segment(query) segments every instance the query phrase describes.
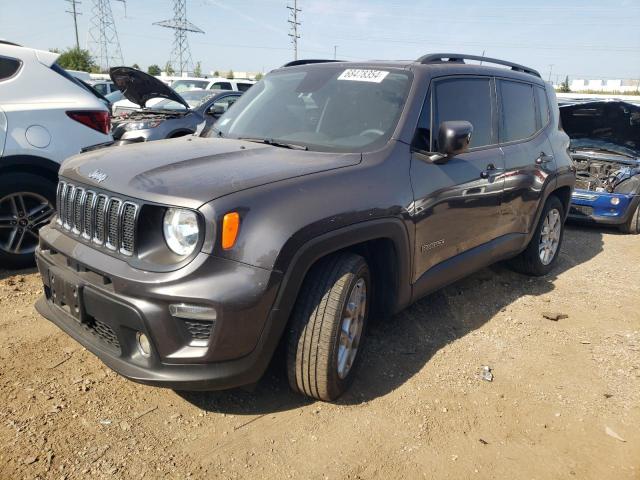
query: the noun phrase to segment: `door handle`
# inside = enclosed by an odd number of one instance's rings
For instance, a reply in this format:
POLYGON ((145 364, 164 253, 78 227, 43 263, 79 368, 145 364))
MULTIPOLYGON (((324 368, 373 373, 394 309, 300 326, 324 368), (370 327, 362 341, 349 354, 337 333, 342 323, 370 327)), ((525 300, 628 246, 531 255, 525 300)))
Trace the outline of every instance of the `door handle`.
POLYGON ((486 179, 492 176, 494 176, 504 172, 505 169, 501 168, 497 168, 494 164, 489 164, 480 174, 481 178, 486 179))
POLYGON ((535 161, 536 164, 539 165, 553 161, 554 157, 553 155, 548 155, 541 151, 540 155, 535 161))

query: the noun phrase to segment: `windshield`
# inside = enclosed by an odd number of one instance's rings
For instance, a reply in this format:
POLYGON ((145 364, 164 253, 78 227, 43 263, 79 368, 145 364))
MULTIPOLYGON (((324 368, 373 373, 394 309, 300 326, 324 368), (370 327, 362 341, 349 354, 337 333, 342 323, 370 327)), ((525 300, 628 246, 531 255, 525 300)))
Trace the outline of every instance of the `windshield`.
MULTIPOLYGON (((216 94, 208 90, 194 90, 190 91, 182 92, 181 96, 189 105, 191 109, 198 108, 203 103, 216 94)), ((185 106, 172 100, 165 99, 153 105, 152 109, 175 110, 186 110, 185 106)))
POLYGON ((210 81, 207 80, 177 80, 172 83, 171 86, 176 92, 182 92, 196 88, 205 89, 210 81))
POLYGON ((410 83, 410 72, 389 68, 351 69, 339 64, 324 65, 305 69, 285 70, 272 73, 248 90, 236 103, 233 109, 224 114, 209 135, 236 138, 264 139, 304 146, 312 150, 355 152, 380 148, 389 140, 395 129, 405 101, 410 83))

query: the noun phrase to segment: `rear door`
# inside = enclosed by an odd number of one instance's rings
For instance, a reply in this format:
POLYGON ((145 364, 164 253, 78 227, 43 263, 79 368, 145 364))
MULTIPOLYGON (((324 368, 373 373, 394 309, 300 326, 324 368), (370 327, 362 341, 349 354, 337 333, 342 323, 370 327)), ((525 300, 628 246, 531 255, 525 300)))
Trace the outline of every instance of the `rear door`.
POLYGON ((549 108, 544 89, 531 83, 505 79, 497 79, 497 88, 499 111, 499 138, 505 161, 505 180, 502 207, 504 233, 527 233, 532 226, 538 205, 541 200, 544 185, 554 165, 552 148, 545 131, 550 121, 549 108))
POLYGON ((411 163, 411 180, 414 193, 413 217, 416 229, 416 243, 414 281, 435 265, 468 250, 491 241, 498 236, 501 229, 500 204, 503 185, 504 160, 498 141, 496 129, 496 110, 494 80, 490 77, 474 76, 439 78, 433 81, 419 121, 411 163), (474 126, 469 152, 454 157, 444 164, 429 163, 422 152, 437 151, 437 134, 440 123, 448 120, 467 120, 474 126))

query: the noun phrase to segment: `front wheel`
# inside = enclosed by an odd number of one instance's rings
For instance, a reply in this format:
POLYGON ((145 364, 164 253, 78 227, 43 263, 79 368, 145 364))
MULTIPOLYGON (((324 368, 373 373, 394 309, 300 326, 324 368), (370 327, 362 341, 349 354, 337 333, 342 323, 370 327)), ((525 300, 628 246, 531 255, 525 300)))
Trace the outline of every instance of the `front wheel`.
POLYGON ((349 253, 338 253, 323 259, 314 265, 305 279, 294 309, 288 341, 287 364, 289 382, 292 389, 307 396, 326 401, 334 400, 346 390, 353 379, 360 353, 369 311, 371 288, 370 272, 366 262, 361 256, 349 253))
POLYGON ((620 226, 620 230, 624 233, 631 234, 640 234, 640 205, 638 205, 632 213, 629 218, 625 223, 620 226))
POLYGON ((547 200, 535 231, 526 249, 517 257, 512 262, 513 267, 522 273, 535 276, 540 276, 545 275, 553 269, 558 260, 560 250, 563 238, 565 214, 562 202, 555 196, 550 196, 547 200))
POLYGON ((47 223, 54 213, 56 183, 39 176, 25 173, 3 174, 0 183, 0 266, 10 268, 24 268, 34 264, 34 254, 38 241, 38 232, 41 226, 47 223))

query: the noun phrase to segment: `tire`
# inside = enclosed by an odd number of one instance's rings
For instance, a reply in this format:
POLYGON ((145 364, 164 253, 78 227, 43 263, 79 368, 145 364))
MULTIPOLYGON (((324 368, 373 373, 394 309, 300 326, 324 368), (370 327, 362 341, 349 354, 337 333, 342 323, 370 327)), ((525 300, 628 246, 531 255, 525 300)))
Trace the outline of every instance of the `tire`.
POLYGON ((53 181, 40 176, 28 173, 0 174, 0 267, 11 268, 26 268, 34 265, 34 252, 38 241, 37 232, 41 226, 47 223, 55 211, 56 185, 53 181), (32 217, 27 214, 33 212, 32 217))
POLYGON ((319 400, 328 401, 334 400, 347 390, 354 377, 359 361, 368 318, 371 293, 371 277, 367 263, 361 256, 350 253, 340 253, 326 257, 313 266, 304 281, 293 311, 287 346, 287 367, 289 383, 294 391, 319 400), (358 303, 359 307, 351 318, 356 318, 360 321, 351 322, 354 349, 352 359, 348 361, 350 350, 339 347, 348 337, 342 333, 342 328, 347 319, 349 300, 358 299, 364 297, 364 305, 358 303))
POLYGON ((633 213, 632 213, 627 221, 619 227, 620 231, 627 234, 640 234, 640 205, 638 205, 633 213))
POLYGON ((561 201, 554 195, 550 195, 546 202, 532 238, 524 251, 512 260, 511 264, 514 269, 522 273, 533 276, 542 276, 548 274, 554 267, 558 260, 564 234, 565 209, 561 201), (557 243, 552 256, 545 262, 541 257, 540 247, 546 220, 551 212, 555 210, 559 216, 558 220, 559 224, 559 231, 557 235, 557 243))

